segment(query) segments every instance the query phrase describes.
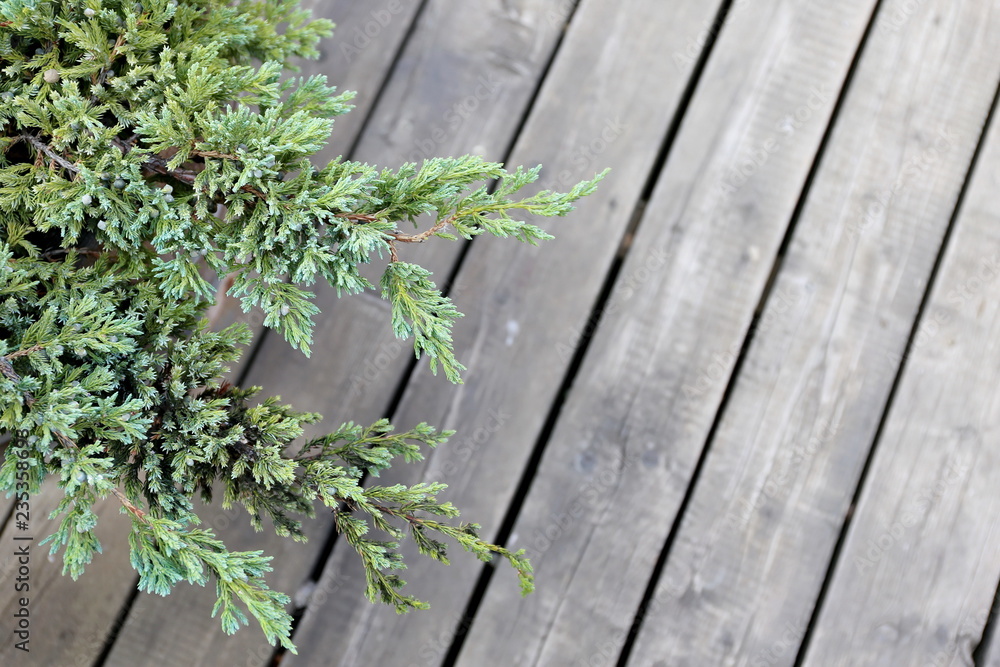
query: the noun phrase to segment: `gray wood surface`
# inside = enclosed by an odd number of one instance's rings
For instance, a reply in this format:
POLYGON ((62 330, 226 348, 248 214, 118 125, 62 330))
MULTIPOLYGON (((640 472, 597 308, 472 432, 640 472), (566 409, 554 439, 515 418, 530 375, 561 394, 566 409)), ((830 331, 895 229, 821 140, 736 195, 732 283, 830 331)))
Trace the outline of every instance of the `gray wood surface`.
MULTIPOLYGON (((939 22, 915 19, 898 31, 873 30, 772 294, 709 454, 629 664, 747 664, 792 665, 889 394, 924 291, 994 93, 1000 64, 983 46, 1000 37, 1000 16, 983 17, 980 3, 925 2, 922 18, 937 14, 939 22)), ((840 664, 925 664, 899 656, 888 662, 868 659, 852 645, 832 640, 817 656, 817 665, 840 664)), ((843 623, 853 623, 859 613, 841 609, 843 623)), ((878 474, 870 480, 881 487, 890 480, 878 474)))
POLYGON ((113 497, 95 506, 98 521, 95 532, 103 548, 103 554, 96 554, 84 573, 76 582, 62 574, 64 548, 50 558, 50 544, 39 546, 41 541, 57 530, 62 514, 53 520, 48 517, 65 495, 52 478, 44 483, 41 492, 29 498, 28 530, 19 530, 14 520, 9 521, 0 535, 3 552, 0 562, 0 637, 0 664, 46 667, 53 665, 67 666, 90 665, 100 653, 118 612, 128 596, 136 577, 131 568, 126 540, 129 518, 119 513, 120 505, 113 497), (26 597, 29 622, 28 653, 17 649, 14 631, 18 628, 21 597, 26 597), (28 563, 22 563, 18 552, 28 544, 28 563), (28 589, 19 591, 16 586, 27 584, 28 589), (18 540, 25 536, 34 540, 18 540), (19 569, 26 565, 27 573, 19 569))
MULTIPOLYGON (((441 480, 451 485, 443 496, 495 538, 551 410, 558 416, 508 546, 527 549, 537 570, 538 592, 521 600, 512 571, 500 562, 470 628, 459 623, 484 566, 457 550, 449 568, 406 550, 408 591, 433 606, 404 616, 363 599, 363 574, 353 550, 338 540, 318 582, 310 579, 331 529, 329 512, 308 524, 309 544, 252 531, 244 515, 214 507, 199 512, 232 549, 262 549, 276 557, 270 583, 306 607, 295 638, 301 653, 282 655, 282 667, 323 665, 436 666, 459 639, 458 665, 614 665, 669 532, 676 533, 627 664, 656 666, 793 665, 811 614, 818 613, 804 665, 970 665, 1000 578, 997 471, 1000 268, 1000 135, 995 121, 936 280, 928 280, 1000 78, 1000 10, 983 1, 847 2, 735 1, 700 80, 690 81, 720 2, 620 0, 304 0, 304 6, 339 23, 337 34, 303 73, 326 72, 332 85, 359 91, 354 112, 340 119, 320 162, 342 155, 386 166, 472 152, 516 165, 545 164, 540 187, 565 188, 609 165, 614 171, 569 219, 539 222, 558 237, 538 248, 482 237, 470 246, 450 292, 465 316, 454 328, 457 356, 469 367, 463 385, 452 385, 419 362, 411 377, 412 343, 392 338, 388 305, 374 293, 343 298, 321 287, 313 356, 309 359, 267 335, 247 379, 295 406, 327 415, 310 434, 385 416, 397 389, 406 382, 393 422, 403 429, 423 420, 459 433, 422 463, 389 471, 377 483, 441 480), (879 13, 779 269, 774 261, 874 5, 879 13), (630 222, 640 221, 600 318, 589 317, 630 222), (695 89, 665 166, 658 172, 658 151, 691 83, 695 89), (566 393, 559 390, 582 335, 597 332, 566 393), (884 426, 857 507, 849 506, 880 421, 884 426), (922 298, 932 289, 909 359, 901 358, 922 298), (884 409, 901 363, 906 366, 888 414, 884 409), (848 516, 852 522, 835 563, 834 545, 848 516), (753 336, 735 378, 734 365, 747 336, 753 336), (814 611, 827 573, 832 574, 819 613, 814 611), (645 183, 659 174, 649 202, 645 183)), ((100 505, 98 533, 105 548, 77 583, 61 575, 46 546, 32 550, 32 654, 14 649, 16 523, 2 525, 0 564, 0 664, 93 666, 109 633, 120 631, 105 665, 268 665, 274 652, 255 623, 229 638, 211 616, 213 588, 180 586, 167 599, 140 593, 120 629, 114 626, 136 583, 125 546, 129 519, 112 500, 100 505)), ((403 258, 429 267, 440 284, 455 270, 464 244, 438 240, 399 248, 403 258)), ((32 500, 31 534, 39 541, 53 529, 45 516, 60 494, 53 483, 32 500)), ((976 665, 1000 667, 1000 638, 994 622, 976 665)), ((218 316, 259 325, 259 318, 230 312, 218 316)), ((385 264, 375 260, 367 275, 377 278, 385 264)))
MULTIPOLYGON (((657 250, 670 258, 650 276, 618 295, 571 392, 517 525, 515 544, 532 552, 542 590, 523 601, 511 593, 509 577, 498 576, 492 583, 457 664, 614 664, 689 482, 780 244, 871 11, 871 1, 828 5, 775 1, 735 10, 721 33, 623 271, 625 280, 654 264, 657 250)), ((664 665, 715 665, 713 647, 704 646, 694 659, 665 659, 664 665)), ((671 621, 683 626, 688 621, 675 615, 671 621)))
MULTIPOLYGON (((496 531, 569 362, 571 354, 642 189, 692 69, 690 64, 677 67, 671 57, 712 17, 716 8, 692 1, 668 6, 633 1, 625 3, 584 2, 578 9, 510 162, 514 164, 545 164, 543 187, 565 187, 609 165, 614 173, 573 214, 573 220, 544 222, 558 237, 539 249, 491 239, 476 240, 456 282, 458 308, 467 314, 456 326, 455 339, 460 358, 469 366, 464 385, 453 388, 421 367, 407 389, 397 421, 404 427, 423 420, 460 431, 451 444, 438 449, 422 468, 400 469, 378 481, 383 484, 434 479, 451 484, 447 498, 463 509, 463 518, 481 523, 488 538, 496 531)), ((285 657, 290 665, 309 664, 309 655, 329 655, 334 664, 437 664, 444 656, 482 565, 465 554, 455 554, 450 568, 421 559, 408 549, 410 593, 431 603, 432 609, 400 617, 387 607, 366 605, 360 592, 363 582, 355 554, 338 544, 319 589, 335 591, 307 610, 296 638, 303 648, 303 658, 285 657)), ((547 30, 543 3, 524 3, 523 19, 547 30)))
MULTIPOLYGON (((995 201, 1000 180, 1000 129, 995 121, 920 324, 922 333, 906 363, 903 375, 806 655, 805 667, 878 664, 954 666, 973 665, 972 654, 982 635, 1000 575, 1000 496, 997 492, 1000 428, 1000 298, 1000 218, 995 201)), ((954 31, 968 48, 995 42, 1000 25, 998 12, 980 13, 980 25, 954 31)), ((981 664, 997 664, 995 652, 981 664)), ((966 61, 964 71, 975 71, 972 63, 966 61)), ((955 6, 955 14, 972 14, 955 6)))

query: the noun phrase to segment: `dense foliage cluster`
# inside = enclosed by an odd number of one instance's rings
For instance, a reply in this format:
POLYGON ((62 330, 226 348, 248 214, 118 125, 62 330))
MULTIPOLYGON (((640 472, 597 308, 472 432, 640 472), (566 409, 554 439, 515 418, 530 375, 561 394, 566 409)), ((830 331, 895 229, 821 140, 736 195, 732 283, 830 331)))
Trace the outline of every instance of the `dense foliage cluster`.
POLYGON ((288 598, 264 584, 270 560, 260 552, 231 552, 198 520, 191 500, 221 493, 223 506, 243 505, 258 531, 267 517, 280 535, 304 539, 300 522, 321 503, 334 513, 336 528, 364 560, 368 597, 406 609, 424 604, 400 592, 398 541, 407 529, 422 553, 446 562, 445 536, 487 561, 497 553, 518 569, 525 591, 533 585, 526 557, 479 539, 476 524, 450 524, 456 508, 436 498, 444 485, 389 486, 361 485, 397 459, 419 460, 422 446, 437 446, 449 436, 425 425, 397 434, 384 420, 366 428, 350 423, 323 437, 302 441, 303 425, 320 419, 269 399, 251 402, 257 388, 241 389, 220 380, 252 336, 245 324, 212 332, 204 317, 222 283, 246 310, 261 309, 264 323, 308 355, 315 307, 306 286, 323 279, 345 294, 376 288, 392 303, 392 328, 455 382, 462 368, 453 355, 449 327, 459 314, 422 267, 399 260, 396 243, 488 233, 534 243, 548 235, 510 214, 564 215, 576 199, 593 191, 597 178, 564 194, 545 192, 518 199, 516 193, 537 178, 538 169, 509 171, 475 156, 433 160, 389 170, 340 159, 321 167, 310 162, 331 134, 334 116, 348 112, 351 95, 329 87, 323 76, 282 79, 293 58, 315 56, 317 40, 332 30, 328 21, 310 21, 293 0, 230 2, 223 0, 0 0, 0 429, 15 436, 0 467, 0 490, 35 493, 52 477, 65 495, 55 515, 61 522, 50 543, 75 578, 101 548, 94 534, 94 503, 114 495, 133 520, 129 546, 141 589, 166 595, 177 582, 215 583, 223 628, 230 633, 247 621, 243 607, 256 617, 270 640, 291 647, 288 598), (375 259, 386 263, 380 286, 369 284, 358 268, 375 259), (427 219, 425 231, 404 233, 399 225, 427 219))

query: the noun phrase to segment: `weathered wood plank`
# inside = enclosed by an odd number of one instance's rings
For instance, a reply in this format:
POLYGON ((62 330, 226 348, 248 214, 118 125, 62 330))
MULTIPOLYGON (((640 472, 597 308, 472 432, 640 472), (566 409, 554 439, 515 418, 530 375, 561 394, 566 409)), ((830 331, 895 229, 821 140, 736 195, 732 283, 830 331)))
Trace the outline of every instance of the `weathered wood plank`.
POLYGON ((321 54, 318 60, 303 63, 302 74, 322 73, 328 77, 330 85, 336 85, 339 90, 355 91, 357 95, 352 102, 354 108, 349 114, 337 118, 330 143, 317 157, 317 162, 327 162, 339 156, 348 154, 360 135, 362 127, 372 112, 379 93, 389 76, 395 58, 422 4, 422 0, 381 0, 361 3, 348 0, 303 0, 301 5, 315 16, 331 19, 337 25, 333 38, 324 40, 319 45, 321 54))
MULTIPOLYGON (((533 552, 541 591, 522 601, 512 592, 505 572, 493 580, 457 664, 614 664, 703 446, 787 224, 794 210, 828 120, 874 5, 871 1, 827 5, 776 1, 755 4, 750 12, 737 6, 720 34, 656 193, 648 206, 623 273, 623 286, 613 299, 563 411, 515 530, 514 544, 533 552), (657 251, 668 257, 646 280, 629 279, 656 265, 657 251)), ((661 664, 727 664, 711 659, 708 645, 697 659, 667 659, 661 664)), ((645 654, 637 665, 655 659, 645 654)))
MULTIPOLYGON (((615 173, 574 214, 571 222, 549 225, 559 238, 541 249, 484 239, 474 244, 456 281, 457 305, 467 315, 456 325, 455 340, 460 357, 469 367, 463 387, 450 387, 421 367, 404 396, 397 420, 404 426, 423 420, 460 431, 453 444, 438 449, 424 466, 395 471, 378 482, 386 484, 436 478, 452 485, 447 497, 464 510, 466 518, 485 524, 485 536, 495 533, 558 388, 591 307, 656 158, 659 138, 664 136, 692 69, 693 59, 676 68, 672 54, 685 49, 718 8, 695 2, 660 4, 634 1, 624 3, 584 2, 578 9, 510 162, 547 165, 544 187, 563 187, 608 165, 615 173)), ((297 636, 304 657, 285 656, 290 665, 308 664, 310 655, 330 656, 334 664, 437 664, 446 650, 481 566, 459 553, 449 568, 425 561, 409 550, 411 593, 432 603, 432 610, 399 617, 389 608, 368 606, 361 601, 362 578, 355 554, 339 544, 320 583, 323 600, 309 606, 297 636)), ((548 20, 544 13, 537 12, 534 21, 548 20)), ((493 656, 485 664, 499 664, 493 656)))
MULTIPOLYGON (((792 665, 890 391, 929 276, 985 119, 1000 70, 985 45, 1000 37, 1000 14, 985 18, 978 3, 927 2, 920 15, 897 31, 875 26, 762 319, 672 549, 632 656, 632 664, 668 663, 792 665)), ((852 652, 832 643, 818 664, 829 664, 852 652)), ((918 664, 899 657, 890 664, 918 664)), ((853 664, 887 664, 865 659, 853 664)))
POLYGON ((63 549, 53 556, 49 556, 50 545, 39 546, 39 542, 57 530, 62 514, 52 520, 47 517, 64 496, 53 478, 44 483, 41 491, 29 499, 28 529, 22 531, 13 520, 8 522, 0 536, 3 552, 0 562, 0 589, 3 593, 0 609, 0 664, 24 666, 74 665, 91 664, 101 651, 108 631, 134 580, 127 547, 122 548, 121 518, 128 522, 128 517, 119 514, 120 504, 113 498, 102 502, 94 509, 99 519, 95 531, 105 553, 97 555, 77 582, 61 574, 63 549), (23 638, 13 634, 19 627, 20 599, 26 598, 29 619, 27 653, 15 647, 23 638), (27 563, 21 561, 20 549, 28 548, 27 563), (27 585, 27 590, 17 590, 20 585, 27 585), (17 538, 32 537, 30 541, 17 538))
MULTIPOLYGON (((1000 465, 1000 347, 1000 249, 1000 218, 995 201, 1000 180, 1000 128, 994 120, 990 135, 920 324, 919 335, 907 363, 807 652, 804 665, 872 665, 881 664, 955 666, 974 664, 972 654, 981 637, 1000 575, 1000 498, 996 491, 996 471, 1000 465)), ((958 14, 977 15, 982 26, 952 24, 955 41, 984 57, 1000 33, 1000 15, 971 10, 974 3, 962 3, 962 9, 941 2, 943 27, 958 14)), ((996 82, 983 72, 980 85, 985 90, 996 82)), ((962 69, 971 75, 976 66, 966 59, 962 69)))
MULTIPOLYGON (((9 515, 11 514, 15 500, 13 493, 8 497, 4 494, 0 494, 0 530, 4 527, 9 515)), ((4 442, 0 448, 0 461, 6 454, 6 450, 10 445, 10 433, 3 433, 0 437, 0 442, 4 442)))

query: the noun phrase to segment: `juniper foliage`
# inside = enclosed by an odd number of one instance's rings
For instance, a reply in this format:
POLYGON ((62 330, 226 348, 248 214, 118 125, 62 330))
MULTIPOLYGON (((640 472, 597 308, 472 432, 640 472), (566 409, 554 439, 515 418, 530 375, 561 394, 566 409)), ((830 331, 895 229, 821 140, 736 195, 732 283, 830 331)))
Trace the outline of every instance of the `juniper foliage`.
POLYGON ((564 193, 545 192, 519 198, 518 192, 538 178, 538 169, 510 171, 475 156, 429 160, 390 171, 339 158, 317 170, 310 161, 331 135, 333 118, 350 110, 351 93, 339 93, 321 76, 282 79, 295 58, 317 56, 316 44, 333 26, 298 9, 295 0, 141 0, 0 0, 0 430, 18 435, 0 465, 0 488, 20 496, 37 493, 47 477, 55 477, 65 497, 53 514, 59 529, 48 538, 70 576, 80 576, 101 546, 96 537, 94 504, 113 495, 133 520, 128 549, 142 590, 165 595, 180 581, 215 585, 219 601, 213 610, 229 633, 255 616, 269 640, 292 649, 288 597, 267 587, 270 558, 259 552, 231 552, 196 515, 192 500, 222 488, 222 507, 244 506, 258 531, 267 517, 279 535, 304 540, 301 521, 322 504, 335 514, 335 527, 360 556, 367 572, 367 596, 405 610, 427 605, 401 592, 399 541, 407 529, 422 554, 447 563, 446 538, 486 561, 499 554, 517 570, 525 593, 533 587, 527 557, 480 539, 476 524, 451 523, 458 510, 437 498, 445 485, 382 486, 361 484, 400 459, 411 463, 452 435, 424 425, 398 433, 384 420, 367 427, 349 423, 322 437, 302 441, 303 427, 321 419, 270 399, 254 402, 258 388, 238 388, 221 380, 252 335, 242 323, 212 332, 204 318, 223 276, 245 311, 261 309, 265 324, 307 355, 316 308, 306 287, 322 279, 348 295, 377 287, 361 276, 360 264, 385 261, 380 294, 391 302, 391 327, 455 383, 464 367, 454 357, 449 329, 459 314, 422 267, 398 259, 397 243, 488 234, 533 243, 549 236, 516 215, 562 216, 596 187, 599 176, 564 193), (428 216, 436 221, 421 233, 399 230, 428 216))

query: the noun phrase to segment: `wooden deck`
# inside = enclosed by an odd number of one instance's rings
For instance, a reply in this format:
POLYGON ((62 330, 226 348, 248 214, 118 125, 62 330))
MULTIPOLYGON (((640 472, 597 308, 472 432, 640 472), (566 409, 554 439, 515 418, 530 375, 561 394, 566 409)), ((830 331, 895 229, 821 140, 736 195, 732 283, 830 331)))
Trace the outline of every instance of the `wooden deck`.
MULTIPOLYGON (((410 555, 409 590, 433 609, 404 615, 365 602, 358 559, 331 536, 328 515, 311 524, 306 545, 253 532, 243 517, 214 508, 203 515, 233 549, 262 549, 276 556, 273 586, 296 596, 298 655, 275 653, 254 625, 229 638, 210 615, 214 591, 183 586, 166 599, 138 593, 123 537, 129 521, 109 502, 98 528, 106 551, 77 583, 59 576, 60 561, 33 562, 32 652, 13 649, 14 558, 1 560, 0 665, 159 666, 423 666, 540 665, 697 667, 952 666, 1000 667, 1000 637, 992 613, 1000 575, 1000 123, 993 115, 1000 76, 1000 7, 986 0, 734 0, 372 0, 320 0, 305 3, 340 25, 320 61, 304 67, 360 94, 325 152, 385 165, 471 151, 512 164, 544 164, 542 187, 564 188, 610 165, 614 171, 570 218, 542 223, 558 238, 537 248, 485 237, 466 245, 441 241, 404 249, 407 258, 431 268, 465 314, 454 332, 466 384, 451 386, 390 335, 388 306, 374 294, 338 300, 332 290, 320 290, 321 317, 311 360, 268 335, 244 370, 246 382, 327 417, 325 427, 388 416, 400 428, 422 421, 459 431, 450 444, 379 482, 445 481, 452 501, 491 538, 530 552, 539 590, 521 600, 513 574, 457 552, 450 568, 410 555)), ((58 496, 51 490, 34 501, 34 531, 47 536, 42 507, 58 496)), ((15 528, 9 524, 0 537, 9 552, 15 528)))

